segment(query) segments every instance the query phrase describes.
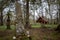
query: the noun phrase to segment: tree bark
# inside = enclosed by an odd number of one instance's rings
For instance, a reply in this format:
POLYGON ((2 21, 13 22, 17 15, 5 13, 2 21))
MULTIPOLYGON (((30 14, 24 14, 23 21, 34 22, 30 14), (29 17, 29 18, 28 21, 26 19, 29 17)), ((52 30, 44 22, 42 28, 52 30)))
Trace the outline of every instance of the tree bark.
POLYGON ((23 19, 22 16, 21 5, 16 1, 15 5, 16 3, 16 18, 17 22, 16 27, 16 32, 17 34, 16 33, 17 36, 22 34, 23 32, 24 34, 24 26, 22 20, 23 19))
POLYGON ((7 24, 7 29, 11 29, 10 26, 10 13, 8 13, 7 16, 8 16, 7 19, 7 23, 6 26, 7 24))
POLYGON ((25 28, 30 28, 29 17, 29 0, 26 0, 26 22, 25 20, 26 24, 25 22, 25 28))
MULTIPOLYGON (((60 9, 59 9, 59 24, 60 24, 60 9)), ((60 8, 60 7, 59 7, 60 8)))
POLYGON ((1 11, 0 16, 0 26, 4 25, 3 24, 3 12, 2 14, 3 9, 1 9, 0 13, 1 11))
POLYGON ((58 8, 59 20, 59 25, 60 23, 60 0, 58 0, 58 8))

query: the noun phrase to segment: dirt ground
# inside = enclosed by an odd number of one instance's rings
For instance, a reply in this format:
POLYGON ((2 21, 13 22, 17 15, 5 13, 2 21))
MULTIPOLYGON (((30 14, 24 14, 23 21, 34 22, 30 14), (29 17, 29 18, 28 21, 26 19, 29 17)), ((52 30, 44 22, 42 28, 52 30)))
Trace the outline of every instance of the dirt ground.
POLYGON ((10 30, 1 31, 0 29, 0 40, 13 40, 13 38, 12 38, 14 34, 14 31, 10 30))
POLYGON ((30 29, 31 36, 32 35, 35 39, 33 40, 60 40, 60 35, 59 37, 60 33, 56 33, 58 32, 53 30, 55 29, 43 28, 39 28, 35 29, 37 28, 32 29, 34 28, 30 29))
MULTIPOLYGON (((46 28, 32 28, 27 30, 31 31, 30 32, 30 34, 32 38, 32 40, 60 40, 60 33, 58 33, 52 29, 46 28)), ((12 38, 14 34, 14 32, 10 30, 6 30, 4 31, 0 31, 0 40, 14 40, 12 38)))

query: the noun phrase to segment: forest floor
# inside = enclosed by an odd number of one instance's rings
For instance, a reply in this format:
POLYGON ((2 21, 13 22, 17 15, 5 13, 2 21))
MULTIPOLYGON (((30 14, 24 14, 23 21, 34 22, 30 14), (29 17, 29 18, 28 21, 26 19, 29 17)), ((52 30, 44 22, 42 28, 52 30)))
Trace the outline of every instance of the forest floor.
MULTIPOLYGON (((60 33, 59 33, 52 28, 44 28, 40 27, 42 28, 36 28, 26 29, 29 30, 32 38, 32 40, 60 40, 60 33)), ((15 33, 14 31, 16 30, 0 30, 0 40, 13 40, 13 35, 14 37, 15 33)))
POLYGON ((60 40, 60 33, 59 33, 53 29, 45 28, 33 28, 31 29, 30 30, 30 34, 32 35, 33 39, 34 40, 60 40))

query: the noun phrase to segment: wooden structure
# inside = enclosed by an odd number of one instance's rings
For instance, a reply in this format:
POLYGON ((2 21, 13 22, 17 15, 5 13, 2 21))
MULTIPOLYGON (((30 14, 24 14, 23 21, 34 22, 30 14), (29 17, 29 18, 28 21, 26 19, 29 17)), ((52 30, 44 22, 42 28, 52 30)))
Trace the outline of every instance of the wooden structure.
POLYGON ((35 21, 38 23, 47 24, 49 22, 43 18, 45 17, 40 17, 35 21))

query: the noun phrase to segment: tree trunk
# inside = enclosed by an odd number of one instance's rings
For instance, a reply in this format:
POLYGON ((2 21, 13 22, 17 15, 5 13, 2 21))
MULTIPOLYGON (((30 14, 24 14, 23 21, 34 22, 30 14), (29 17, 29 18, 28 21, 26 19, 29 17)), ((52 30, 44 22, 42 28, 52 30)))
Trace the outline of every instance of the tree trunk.
POLYGON ((3 12, 2 14, 3 9, 1 9, 0 13, 1 11, 0 16, 0 26, 4 25, 3 24, 3 12))
POLYGON ((56 31, 60 32, 60 1, 58 0, 59 4, 58 6, 59 8, 58 7, 59 17, 59 23, 56 29, 56 31))
MULTIPOLYGON (((60 9, 59 9, 59 24, 60 24, 60 9)), ((59 5, 60 6, 60 5, 59 5)), ((60 7, 59 7, 60 8, 60 7)))
POLYGON ((30 28, 29 17, 29 0, 26 0, 26 19, 25 23, 26 21, 25 28, 30 28))
POLYGON ((57 11, 57 15, 56 13, 57 17, 56 23, 57 25, 59 20, 57 19, 59 19, 58 15, 59 16, 57 11))
POLYGON ((50 11, 52 10, 50 8, 51 4, 51 0, 48 0, 49 12, 50 17, 49 22, 50 25, 52 22, 52 16, 50 11))
POLYGON ((9 12, 8 15, 6 16, 8 16, 7 20, 7 24, 5 25, 7 25, 7 29, 11 29, 10 26, 10 18, 9 14, 10 16, 9 12))
POLYGON ((22 34, 23 32, 24 34, 24 26, 22 20, 23 19, 22 16, 21 6, 16 0, 16 5, 15 3, 16 7, 16 18, 17 22, 16 27, 16 35, 18 36, 22 34))

